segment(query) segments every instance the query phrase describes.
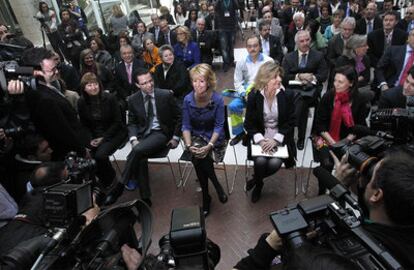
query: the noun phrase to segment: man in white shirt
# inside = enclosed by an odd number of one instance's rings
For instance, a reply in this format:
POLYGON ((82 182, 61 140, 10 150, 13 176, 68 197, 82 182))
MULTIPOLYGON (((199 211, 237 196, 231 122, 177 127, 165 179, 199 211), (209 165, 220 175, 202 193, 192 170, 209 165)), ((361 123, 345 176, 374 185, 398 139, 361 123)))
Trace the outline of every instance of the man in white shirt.
POLYGON ((232 132, 235 137, 231 140, 230 145, 235 145, 244 137, 243 120, 243 111, 245 107, 245 97, 247 97, 248 93, 252 86, 253 81, 260 66, 267 61, 273 61, 273 59, 260 52, 262 48, 260 38, 257 36, 252 36, 246 39, 246 46, 248 54, 245 58, 237 62, 234 75, 234 84, 236 92, 233 99, 228 106, 231 119, 232 132))

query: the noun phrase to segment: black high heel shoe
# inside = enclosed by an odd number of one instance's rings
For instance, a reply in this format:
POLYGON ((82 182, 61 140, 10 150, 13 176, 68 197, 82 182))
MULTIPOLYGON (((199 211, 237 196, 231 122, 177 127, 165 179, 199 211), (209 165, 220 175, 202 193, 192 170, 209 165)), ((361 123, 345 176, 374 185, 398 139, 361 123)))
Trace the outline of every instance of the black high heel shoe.
POLYGON ((215 186, 218 198, 220 202, 224 204, 225 203, 228 201, 228 198, 221 185, 220 184, 216 186, 215 186))
POLYGON ((222 193, 218 193, 218 197, 220 202, 224 204, 225 203, 228 201, 228 197, 223 191, 222 193))
POLYGON ((208 195, 207 201, 204 201, 203 199, 203 208, 202 206, 204 217, 207 217, 209 215, 210 211, 211 200, 211 196, 208 195))

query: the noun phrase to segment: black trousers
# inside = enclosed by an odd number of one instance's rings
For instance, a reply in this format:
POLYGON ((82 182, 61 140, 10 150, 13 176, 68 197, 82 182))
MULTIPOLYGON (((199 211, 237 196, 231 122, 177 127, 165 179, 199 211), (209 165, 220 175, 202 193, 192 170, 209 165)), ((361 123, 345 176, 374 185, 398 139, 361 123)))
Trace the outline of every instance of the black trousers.
MULTIPOLYGON (((329 172, 333 172, 332 171, 334 167, 334 162, 329 152, 329 148, 326 146, 324 146, 314 152, 316 156, 318 161, 320 162, 320 166, 325 169, 329 172)), ((325 186, 319 181, 318 180, 319 193, 317 194, 321 195, 326 193, 326 186, 325 186)))
POLYGON ((283 160, 279 158, 271 157, 258 156, 253 158, 254 164, 254 178, 257 184, 258 183, 262 183, 264 178, 265 178, 277 172, 280 168, 283 162, 283 160))
POLYGON ((127 135, 126 131, 122 131, 114 136, 108 139, 103 141, 97 148, 92 150, 92 155, 96 161, 97 165, 97 170, 96 174, 99 179, 104 186, 109 186, 113 181, 116 175, 116 173, 111 164, 109 157, 111 155, 123 144, 125 139, 126 139, 127 135))
POLYGON ((203 159, 201 159, 193 158, 192 160, 196 173, 198 180, 199 178, 200 185, 202 189, 203 200, 203 204, 207 204, 209 200, 208 179, 210 179, 215 187, 216 191, 221 192, 222 192, 222 188, 219 182, 215 173, 214 166, 214 162, 212 158, 208 155, 203 159))
POLYGON ((312 106, 316 106, 321 90, 322 90, 320 86, 310 86, 311 89, 307 88, 306 90, 293 89, 301 98, 296 101, 295 108, 295 114, 297 118, 297 122, 296 124, 298 128, 298 140, 303 140, 305 139, 307 124, 309 113, 309 108, 312 106))
POLYGON ((133 147, 129 155, 128 155, 124 171, 122 176, 121 183, 126 185, 129 180, 134 180, 138 181, 141 198, 151 198, 151 192, 149 184, 148 167, 148 159, 162 151, 167 147, 166 145, 170 139, 161 131, 151 131, 151 133, 146 137, 140 140, 138 144, 133 147))

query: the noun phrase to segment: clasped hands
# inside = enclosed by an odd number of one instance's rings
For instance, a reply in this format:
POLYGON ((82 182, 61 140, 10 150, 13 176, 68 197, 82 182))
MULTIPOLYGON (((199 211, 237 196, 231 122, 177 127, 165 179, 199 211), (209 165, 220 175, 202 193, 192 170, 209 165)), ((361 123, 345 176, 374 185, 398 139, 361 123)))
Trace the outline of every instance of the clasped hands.
POLYGON ((202 159, 205 158, 212 148, 213 148, 210 143, 205 146, 201 147, 191 146, 188 148, 191 153, 194 157, 198 159, 202 159))
POLYGON ((313 80, 314 82, 314 75, 311 73, 299 73, 298 75, 298 79, 303 83, 312 83, 313 80))
POLYGON ((266 154, 272 154, 276 152, 277 150, 278 142, 275 140, 270 138, 266 138, 262 140, 259 143, 262 149, 262 152, 266 154))

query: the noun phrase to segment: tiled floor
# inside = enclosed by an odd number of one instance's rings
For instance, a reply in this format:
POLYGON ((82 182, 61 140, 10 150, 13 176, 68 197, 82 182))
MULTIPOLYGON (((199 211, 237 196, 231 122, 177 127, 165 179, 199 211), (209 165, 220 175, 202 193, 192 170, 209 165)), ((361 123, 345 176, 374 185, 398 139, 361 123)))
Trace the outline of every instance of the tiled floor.
MULTIPOLYGON (((229 270, 243 257, 247 254, 247 250, 255 245, 259 236, 264 232, 272 231, 272 227, 269 217, 269 213, 304 199, 305 194, 294 195, 294 171, 283 169, 266 180, 261 200, 255 204, 250 202, 250 194, 246 194, 243 189, 245 179, 243 167, 237 174, 235 188, 227 203, 223 205, 219 202, 214 190, 210 183, 210 192, 212 199, 211 213, 206 220, 207 236, 221 247, 221 259, 216 269, 221 270, 229 270)), ((201 205, 201 193, 196 191, 198 186, 194 172, 192 174, 185 189, 174 187, 170 170, 166 164, 150 164, 150 178, 152 193, 152 210, 154 219, 151 252, 156 255, 159 251, 158 240, 169 231, 171 212, 174 208, 201 205)), ((130 192, 126 191, 119 201, 131 200, 139 197, 139 191, 130 192)), ((306 195, 310 196, 316 193, 315 187, 316 183, 312 176, 309 191, 306 195)), ((298 176, 304 180, 307 174, 307 169, 298 169, 298 176)), ((223 171, 216 170, 220 182, 225 187, 223 171)), ((234 166, 229 166, 228 170, 229 176, 234 176, 234 166)), ((177 164, 174 164, 174 172, 179 176, 177 164)))

